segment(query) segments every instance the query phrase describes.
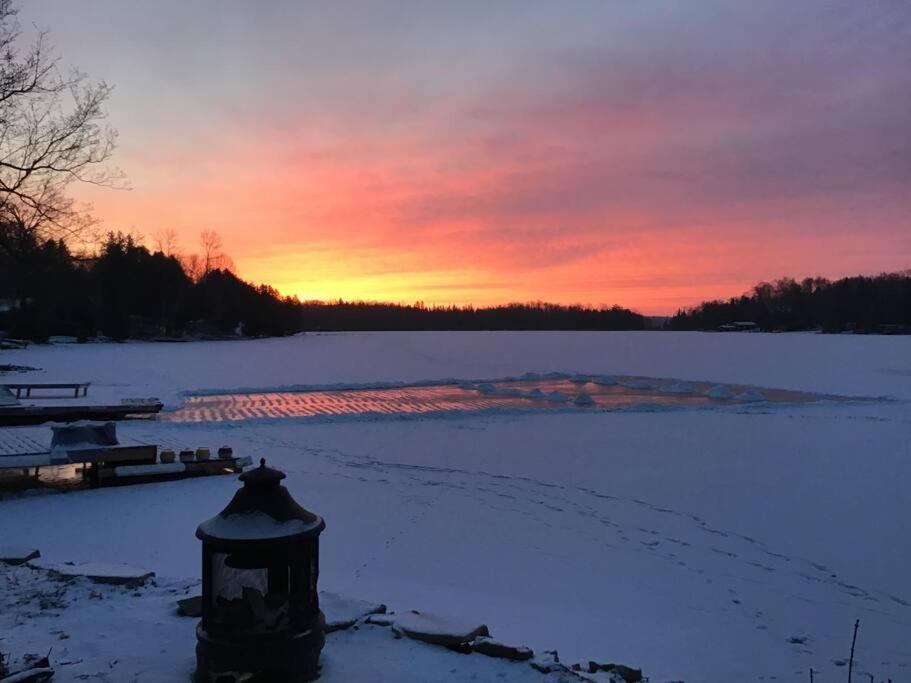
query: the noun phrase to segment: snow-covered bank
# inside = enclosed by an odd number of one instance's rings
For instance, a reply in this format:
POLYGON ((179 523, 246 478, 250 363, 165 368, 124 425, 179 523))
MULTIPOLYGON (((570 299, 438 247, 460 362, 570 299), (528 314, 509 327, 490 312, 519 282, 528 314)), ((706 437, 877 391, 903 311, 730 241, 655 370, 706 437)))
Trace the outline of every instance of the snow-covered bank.
MULTIPOLYGON (((905 637, 911 630, 911 588, 905 575, 911 556, 906 521, 911 513, 911 355, 907 339, 808 335, 541 334, 497 335, 337 335, 205 345, 120 345, 38 348, 18 352, 15 361, 103 383, 90 389, 143 396, 137 385, 169 392, 202 388, 518 375, 529 369, 706 380, 855 395, 892 395, 904 400, 888 403, 836 404, 729 412, 584 413, 326 424, 286 422, 179 425, 154 422, 123 424, 123 436, 181 447, 222 443, 288 471, 287 486, 302 503, 325 516, 321 584, 326 590, 487 622, 502 639, 541 649, 556 647, 569 662, 591 657, 640 665, 656 680, 716 681, 805 680, 812 665, 822 681, 842 679, 853 620, 861 618, 856 669, 900 681, 911 668, 905 637), (117 368, 100 366, 106 356, 117 360, 117 368)), ((129 562, 176 581, 195 578, 200 568, 196 524, 224 506, 238 484, 231 477, 0 501, 0 533, 4 544, 40 545, 48 561, 129 562)))
MULTIPOLYGON (((194 582, 152 580, 141 586, 108 586, 81 579, 60 580, 28 566, 10 567, 0 563, 0 652, 14 664, 38 644, 47 649, 37 654, 48 657, 54 681, 104 680, 171 683, 190 680, 195 666, 194 652, 196 619, 181 618, 175 608, 177 600, 200 587, 194 582)), ((355 610, 349 623, 329 634, 321 658, 321 680, 325 683, 349 683, 353 681, 395 681, 399 683, 421 683, 459 681, 508 681, 538 683, 622 682, 619 676, 598 675, 592 678, 567 671, 546 676, 528 663, 477 654, 468 656, 406 638, 398 638, 385 623, 396 623, 402 616, 393 615, 379 623, 363 619, 355 610)), ((330 622, 346 612, 347 606, 358 602, 327 595, 323 608, 330 622)))

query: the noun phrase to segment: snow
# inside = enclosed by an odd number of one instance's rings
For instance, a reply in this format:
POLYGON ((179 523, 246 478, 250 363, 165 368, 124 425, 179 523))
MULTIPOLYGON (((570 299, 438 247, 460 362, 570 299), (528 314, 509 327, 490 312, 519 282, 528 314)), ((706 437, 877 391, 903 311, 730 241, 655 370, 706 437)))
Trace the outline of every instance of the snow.
POLYGON ((382 614, 386 612, 386 606, 380 603, 375 603, 354 598, 346 597, 326 591, 319 591, 319 604, 326 618, 327 630, 331 632, 343 628, 347 628, 360 619, 371 615, 382 614))
MULTIPOLYGON (((321 589, 385 602, 400 613, 412 609, 467 621, 483 620, 498 639, 543 650, 557 647, 563 661, 615 661, 641 668, 654 681, 806 680, 811 665, 823 680, 842 678, 853 622, 861 618, 854 671, 902 681, 911 661, 905 642, 911 627, 911 594, 905 572, 911 560, 907 521, 911 508, 911 340, 904 337, 791 334, 718 335, 655 333, 412 333, 308 335, 289 339, 178 344, 66 345, 4 352, 3 361, 44 368, 29 378, 64 379, 76 370, 91 380, 95 400, 158 394, 171 406, 180 405, 182 392, 260 387, 412 383, 450 378, 454 383, 511 376, 617 378, 658 378, 651 388, 685 382, 708 389, 722 384, 735 396, 748 387, 772 397, 776 388, 892 400, 783 405, 735 402, 725 409, 538 413, 306 423, 286 420, 183 424, 141 420, 117 426, 123 437, 161 444, 229 443, 238 455, 262 457, 289 474, 284 483, 301 504, 325 517, 329 526, 321 538, 321 589)), ((239 485, 234 477, 207 478, 0 501, 0 538, 5 543, 36 546, 52 562, 128 562, 156 571, 161 586, 198 579, 200 544, 193 534, 198 523, 223 508, 239 485)), ((363 680, 338 653, 386 666, 402 680, 447 680, 423 658, 435 648, 391 637, 387 628, 332 633, 324 659, 340 680, 363 680)), ((118 651, 117 673, 144 672, 140 680, 172 680, 192 669, 192 620, 173 622, 154 611, 136 615, 136 642, 158 642, 169 654, 118 651)), ((101 604, 91 600, 71 617, 107 631, 101 604)), ((28 618, 16 643, 47 643, 42 618, 28 618)), ((457 677, 467 678, 478 657, 446 653, 457 677)), ((95 667, 110 646, 89 639, 95 667)), ((478 680, 495 680, 489 669, 478 680)))

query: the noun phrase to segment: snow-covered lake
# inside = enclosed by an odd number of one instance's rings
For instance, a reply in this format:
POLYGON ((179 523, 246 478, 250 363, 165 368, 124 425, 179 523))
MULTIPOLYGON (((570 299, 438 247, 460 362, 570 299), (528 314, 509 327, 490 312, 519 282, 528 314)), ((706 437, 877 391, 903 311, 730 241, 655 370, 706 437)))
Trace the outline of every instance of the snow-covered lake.
MULTIPOLYGON (((48 346, 3 353, 0 362, 39 367, 35 380, 91 380, 90 400, 158 396, 177 411, 188 393, 209 396, 364 386, 377 390, 392 383, 447 385, 486 399, 511 397, 465 387, 465 382, 537 374, 659 378, 668 391, 627 387, 677 401, 719 385, 751 388, 773 399, 779 390, 870 399, 861 401, 702 401, 697 410, 571 410, 418 412, 372 419, 251 419, 217 422, 134 422, 118 427, 123 435, 177 447, 225 444, 288 471, 287 485, 300 502, 326 517, 320 585, 334 592, 467 618, 481 618, 502 638, 541 649, 556 647, 567 662, 592 657, 640 666, 656 681, 806 680, 811 666, 823 681, 843 678, 854 619, 861 619, 854 670, 902 681, 911 674, 911 588, 906 572, 911 560, 911 408, 911 342, 909 338, 807 335, 630 333, 380 333, 315 335, 246 342, 48 346)), ((195 525, 223 507, 238 484, 229 476, 152 485, 0 501, 0 533, 5 543, 37 545, 49 561, 129 562, 173 578, 196 577, 200 560, 195 525)))

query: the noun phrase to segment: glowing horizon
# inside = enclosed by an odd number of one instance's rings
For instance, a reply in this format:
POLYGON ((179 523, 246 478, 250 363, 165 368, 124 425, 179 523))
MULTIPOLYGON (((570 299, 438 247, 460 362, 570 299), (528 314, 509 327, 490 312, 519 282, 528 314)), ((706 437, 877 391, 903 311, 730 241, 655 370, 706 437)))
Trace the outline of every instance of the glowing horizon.
POLYGON ((911 8, 900 3, 811 0, 800 4, 705 1, 697 7, 676 3, 531 2, 378 4, 197 2, 125 3, 106 0, 76 7, 65 0, 33 0, 19 12, 22 26, 47 26, 62 59, 116 85, 109 116, 122 141, 115 159, 133 184, 129 192, 80 187, 77 197, 92 202, 106 229, 135 230, 148 236, 172 228, 190 253, 201 229, 218 230, 242 277, 305 298, 486 305, 522 301, 626 306, 646 314, 671 314, 680 307, 741 294, 759 281, 786 276, 845 276, 911 268, 911 145, 906 131, 911 102, 911 8))

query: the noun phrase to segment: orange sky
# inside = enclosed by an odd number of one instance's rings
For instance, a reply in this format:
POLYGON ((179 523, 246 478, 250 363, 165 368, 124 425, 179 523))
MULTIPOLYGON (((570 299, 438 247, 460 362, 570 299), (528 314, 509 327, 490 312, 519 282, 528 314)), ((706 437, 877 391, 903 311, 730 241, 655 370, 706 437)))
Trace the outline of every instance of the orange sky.
POLYGON ((106 227, 151 235, 165 227, 178 231, 184 251, 194 251, 200 230, 218 230, 241 276, 304 297, 487 304, 528 300, 629 306, 649 314, 669 313, 703 299, 737 295, 758 281, 788 275, 836 276, 911 268, 911 155, 906 114, 911 108, 908 30, 911 12, 896 4, 809 1, 797 8, 711 1, 687 12, 678 4, 575 3, 558 12, 551 3, 397 5, 393 10, 367 5, 357 12, 332 4, 309 6, 280 2, 256 10, 247 3, 131 5, 104 0, 74 10, 66 0, 36 0, 23 9, 23 20, 49 26, 61 56, 115 85, 109 120, 121 133, 116 161, 130 179, 131 191, 77 189, 106 227))

